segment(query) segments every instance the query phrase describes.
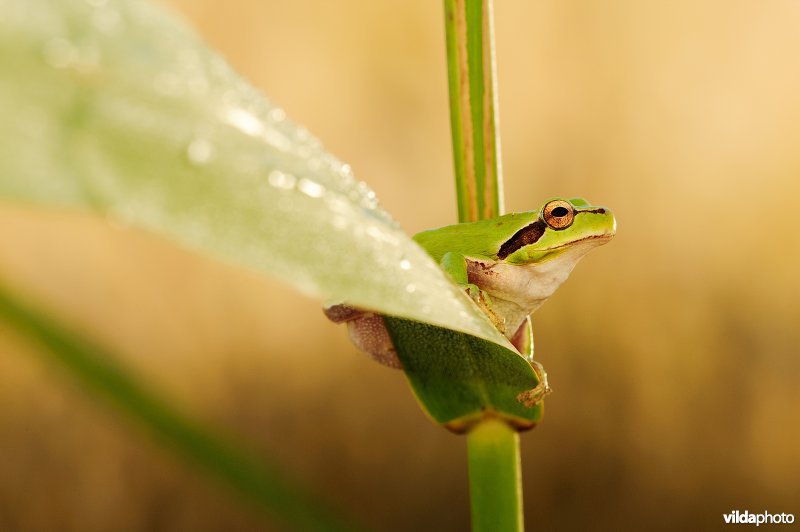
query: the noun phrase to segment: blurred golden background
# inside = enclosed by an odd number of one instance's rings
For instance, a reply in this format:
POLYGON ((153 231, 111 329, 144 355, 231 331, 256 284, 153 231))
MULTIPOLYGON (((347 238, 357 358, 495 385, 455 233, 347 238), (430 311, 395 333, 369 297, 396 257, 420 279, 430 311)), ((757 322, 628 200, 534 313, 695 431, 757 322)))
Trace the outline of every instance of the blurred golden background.
MULTIPOLYGON (((551 301, 535 314, 537 357, 546 366, 554 389, 542 424, 522 438, 526 521, 530 530, 658 530, 723 528, 722 514, 735 510, 800 513, 800 240, 795 209, 800 188, 800 6, 795 1, 691 0, 656 3, 631 0, 497 0, 495 8, 500 113, 507 210, 531 210, 553 195, 582 196, 613 209, 620 223, 616 241, 590 255, 551 301)), ((344 328, 327 323, 316 302, 272 281, 176 248, 158 238, 88 218, 0 208, 0 275, 61 314, 66 322, 125 356, 125 362, 192 414, 223 428, 369 527, 384 530, 465 530, 469 522, 465 441, 431 424, 417 406, 401 374, 373 363, 349 345, 344 328)), ((171 0, 172 4, 241 72, 374 187, 384 206, 409 233, 455 222, 441 2, 422 0, 355 1, 171 0)), ((276 528, 178 462, 109 407, 85 393, 0 326, 0 530, 256 530, 276 528)))

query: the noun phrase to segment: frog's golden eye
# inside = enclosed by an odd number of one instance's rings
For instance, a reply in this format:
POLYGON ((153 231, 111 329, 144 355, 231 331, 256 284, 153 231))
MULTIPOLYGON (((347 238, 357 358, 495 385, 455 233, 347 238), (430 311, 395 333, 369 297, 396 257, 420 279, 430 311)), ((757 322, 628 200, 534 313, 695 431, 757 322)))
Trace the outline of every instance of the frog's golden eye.
POLYGON ((575 214, 573 206, 569 202, 562 200, 553 200, 545 205, 542 212, 542 217, 549 227, 556 230, 562 230, 568 228, 573 222, 575 214))

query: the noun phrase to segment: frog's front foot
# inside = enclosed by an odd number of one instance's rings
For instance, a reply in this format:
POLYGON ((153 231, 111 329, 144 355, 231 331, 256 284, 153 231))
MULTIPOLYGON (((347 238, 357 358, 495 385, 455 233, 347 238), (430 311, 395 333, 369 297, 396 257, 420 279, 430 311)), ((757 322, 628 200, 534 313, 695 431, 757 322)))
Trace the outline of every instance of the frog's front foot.
POLYGON ((528 408, 532 408, 542 401, 544 397, 553 392, 548 383, 547 374, 542 365, 536 361, 531 361, 535 373, 536 373, 539 383, 535 388, 522 392, 516 397, 517 401, 522 403, 528 408))
POLYGON ((487 292, 475 284, 469 282, 466 286, 466 290, 468 294, 479 307, 489 318, 493 325, 503 334, 505 334, 505 320, 494 312, 492 300, 487 292))

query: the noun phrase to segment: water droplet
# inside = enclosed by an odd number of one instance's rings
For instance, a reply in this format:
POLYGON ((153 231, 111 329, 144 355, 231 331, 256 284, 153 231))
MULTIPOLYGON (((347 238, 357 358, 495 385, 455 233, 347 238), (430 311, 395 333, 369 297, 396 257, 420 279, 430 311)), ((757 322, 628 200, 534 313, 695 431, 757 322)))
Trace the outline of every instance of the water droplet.
POLYGON ((329 194, 326 198, 326 204, 329 209, 333 212, 342 214, 346 214, 350 212, 350 208, 349 204, 343 197, 339 195, 329 194))
POLYGON ((408 293, 412 293, 416 292, 417 289, 415 285, 411 283, 410 283, 406 285, 405 289, 408 293))
POLYGON ((276 129, 271 128, 263 131, 263 135, 262 136, 265 141, 280 151, 288 151, 291 147, 291 143, 288 138, 276 129))
POLYGON ((58 68, 66 68, 72 65, 76 59, 78 55, 76 48, 68 40, 61 38, 54 38, 49 40, 44 44, 43 51, 44 58, 47 63, 53 67, 58 68))
POLYGON ((322 197, 325 192, 325 187, 314 181, 304 178, 298 182, 298 188, 301 192, 310 197, 317 198, 322 197))
POLYGON ((195 139, 188 145, 187 154, 189 161, 197 165, 202 165, 206 164, 212 160, 214 155, 214 146, 208 140, 202 139, 195 139))
POLYGON ((338 215, 331 218, 331 222, 334 228, 335 229, 341 231, 345 230, 348 226, 347 218, 338 215))
POLYGON ((411 263, 410 261, 406 259, 402 259, 399 264, 401 269, 406 270, 412 269, 411 268, 411 263))
POLYGON ((360 181, 356 183, 356 187, 358 198, 357 200, 361 206, 367 209, 372 210, 376 209, 378 205, 376 193, 364 182, 360 181))
POLYGON ((251 113, 241 108, 234 108, 227 110, 224 119, 231 125, 250 136, 258 136, 264 133, 264 124, 255 116, 251 113))
POLYGON ((268 176, 268 180, 269 184, 276 188, 288 190, 294 188, 296 181, 296 177, 290 174, 284 173, 278 170, 273 170, 268 176))
POLYGON ((280 122, 286 119, 286 114, 284 110, 280 108, 274 108, 269 111, 268 115, 268 119, 273 122, 280 122))

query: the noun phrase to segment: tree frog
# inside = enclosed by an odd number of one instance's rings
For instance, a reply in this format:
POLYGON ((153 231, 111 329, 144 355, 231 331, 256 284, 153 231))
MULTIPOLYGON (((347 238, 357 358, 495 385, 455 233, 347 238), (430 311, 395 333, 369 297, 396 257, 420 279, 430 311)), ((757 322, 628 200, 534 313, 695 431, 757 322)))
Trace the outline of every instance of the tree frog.
MULTIPOLYGON (((550 391, 542 366, 533 360, 533 341, 529 317, 566 279, 580 258, 592 249, 609 241, 616 233, 616 221, 610 209, 591 205, 582 198, 563 199, 557 198, 546 202, 539 210, 508 214, 490 219, 447 226, 418 233, 413 238, 471 297, 492 322, 533 365, 540 377, 541 387, 520 400, 532 406, 550 391)), ((356 346, 383 364, 397 368, 401 366, 381 315, 345 305, 335 305, 324 310, 333 322, 347 322, 351 338, 356 346)))

